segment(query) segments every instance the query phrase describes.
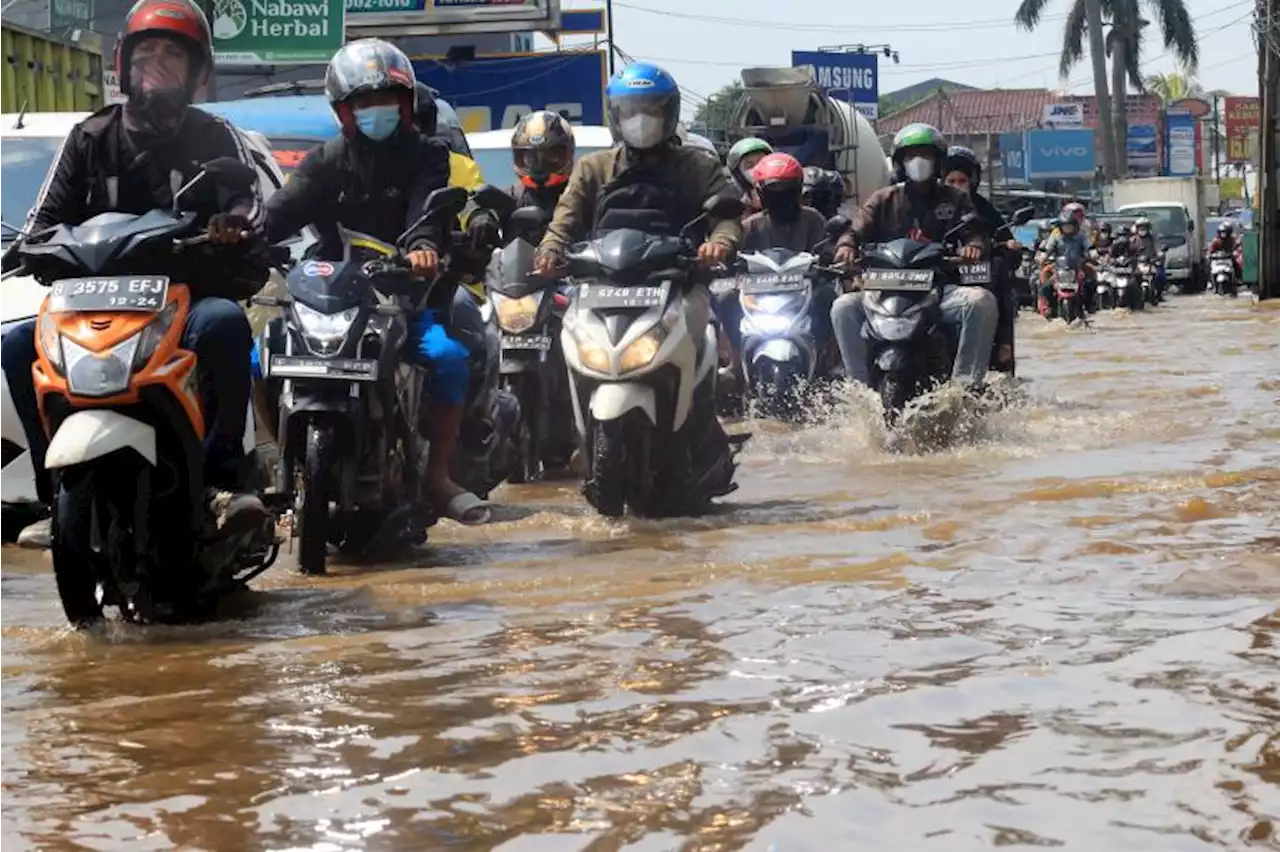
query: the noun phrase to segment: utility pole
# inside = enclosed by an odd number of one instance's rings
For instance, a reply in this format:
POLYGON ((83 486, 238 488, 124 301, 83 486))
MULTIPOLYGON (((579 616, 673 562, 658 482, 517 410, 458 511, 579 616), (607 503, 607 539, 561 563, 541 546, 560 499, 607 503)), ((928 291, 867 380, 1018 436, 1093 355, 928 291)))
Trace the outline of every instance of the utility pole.
POLYGON ((1280 89, 1280 65, 1276 55, 1280 34, 1276 22, 1277 0, 1257 0, 1258 20, 1258 41, 1261 68, 1259 92, 1261 101, 1259 132, 1258 204, 1259 281, 1258 294, 1260 299, 1271 298, 1280 286, 1280 243, 1277 239, 1278 231, 1278 212, 1276 142, 1276 99, 1280 89))
POLYGON ((1212 129, 1213 137, 1212 141, 1213 171, 1215 182, 1221 191, 1221 182, 1220 163, 1221 159, 1220 144, 1220 138, 1219 96, 1216 92, 1213 96, 1213 120, 1212 129))
POLYGON ((614 28, 613 21, 613 5, 612 0, 606 0, 605 5, 606 33, 609 45, 607 57, 607 64, 609 76, 612 77, 615 72, 614 28))

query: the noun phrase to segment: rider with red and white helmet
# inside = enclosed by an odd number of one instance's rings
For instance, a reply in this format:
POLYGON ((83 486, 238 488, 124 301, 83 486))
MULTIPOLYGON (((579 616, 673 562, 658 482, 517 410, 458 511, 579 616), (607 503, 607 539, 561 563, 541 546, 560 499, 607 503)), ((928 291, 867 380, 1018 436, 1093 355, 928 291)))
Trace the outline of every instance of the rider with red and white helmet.
MULTIPOLYGON (((116 69, 126 103, 106 106, 72 128, 35 202, 26 231, 32 235, 58 224, 76 225, 105 212, 141 213, 172 207, 174 192, 197 175, 200 163, 231 156, 257 171, 245 140, 225 121, 190 106, 214 70, 210 26, 200 7, 190 0, 139 0, 126 15, 116 49, 116 69)), ((236 300, 247 299, 265 283, 268 267, 234 251, 224 253, 228 261, 183 271, 194 297, 182 343, 197 354, 208 429, 205 480, 215 491, 211 498, 225 508, 223 523, 254 525, 266 516, 260 501, 250 493, 218 495, 216 491, 239 492, 250 474, 243 451, 243 433, 250 392, 251 326, 236 300)), ((206 180, 182 195, 181 207, 206 223, 214 244, 235 244, 261 230, 265 211, 257 185, 239 192, 206 180)), ((34 321, 9 331, 3 342, 3 368, 28 440, 40 494, 47 500, 51 489, 43 460, 48 445, 38 416, 31 369, 35 358, 34 321)), ((34 545, 44 544, 47 537, 38 530, 25 537, 34 545)))
POLYGON ((744 220, 742 251, 754 251, 772 248, 785 248, 795 252, 809 251, 824 238, 825 218, 816 209, 803 205, 804 169, 797 159, 786 153, 773 153, 762 158, 753 169, 751 175, 762 209, 744 220))

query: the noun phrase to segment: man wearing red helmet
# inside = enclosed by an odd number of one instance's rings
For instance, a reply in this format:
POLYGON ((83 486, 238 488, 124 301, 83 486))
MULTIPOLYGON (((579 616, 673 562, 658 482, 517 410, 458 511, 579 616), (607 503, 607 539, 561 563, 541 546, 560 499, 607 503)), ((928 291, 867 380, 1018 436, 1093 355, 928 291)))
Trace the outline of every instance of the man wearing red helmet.
MULTIPOLYGON (((116 48, 116 69, 126 104, 106 106, 75 126, 67 137, 30 214, 26 231, 32 234, 59 224, 78 224, 104 212, 142 213, 172 206, 175 191, 197 175, 201 163, 230 156, 257 170, 245 141, 229 123, 190 106, 211 75, 213 63, 210 29, 204 13, 190 0, 139 0, 127 14, 116 48)), ((237 300, 247 299, 265 283, 266 265, 232 263, 230 267, 220 264, 189 281, 194 297, 182 343, 197 354, 208 422, 206 480, 213 488, 236 493, 248 477, 242 443, 250 392, 251 328, 237 300)), ((212 243, 224 246, 240 243, 244 235, 260 233, 265 211, 258 186, 236 192, 206 180, 182 196, 181 207, 206 219, 212 243)), ((38 415, 31 371, 35 359, 34 322, 13 330, 3 341, 3 366, 29 443, 41 496, 49 496, 49 482, 43 464, 47 443, 38 415)), ((231 493, 225 500, 224 523, 233 516, 251 522, 265 511, 255 495, 231 493)), ((43 545, 45 537, 37 532, 27 540, 43 545)))

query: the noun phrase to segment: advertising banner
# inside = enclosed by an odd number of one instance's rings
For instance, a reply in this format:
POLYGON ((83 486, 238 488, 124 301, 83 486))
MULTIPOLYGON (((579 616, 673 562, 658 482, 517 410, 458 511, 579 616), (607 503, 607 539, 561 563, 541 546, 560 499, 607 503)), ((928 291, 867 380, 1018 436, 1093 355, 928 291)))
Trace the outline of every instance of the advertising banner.
POLYGON ((457 110, 466 133, 514 127, 520 117, 532 111, 544 109, 561 113, 573 124, 605 125, 603 97, 607 76, 605 56, 602 51, 575 51, 560 53, 542 53, 479 58, 450 70, 431 59, 414 59, 414 68, 417 79, 436 89, 457 110))
POLYGON ((1235 164, 1242 164, 1252 162, 1257 132, 1260 125, 1260 100, 1255 97, 1226 97, 1224 101, 1224 120, 1226 140, 1226 161, 1235 164))
POLYGON ((1045 105, 1042 122, 1047 125, 1060 126, 1082 126, 1084 122, 1084 105, 1080 103, 1056 103, 1045 105))
POLYGON ((1009 132, 1000 134, 998 142, 1004 179, 1009 181, 1024 182, 1028 180, 1026 164, 1026 141, 1025 134, 1020 132, 1009 132))
POLYGON ((560 24, 560 0, 346 0, 349 25, 358 36, 399 35, 443 35, 473 32, 501 32, 543 30, 555 30, 560 24))
POLYGON ((1188 110, 1168 109, 1165 116, 1165 163, 1164 174, 1176 177, 1192 176, 1196 174, 1196 153, 1195 120, 1188 110))
POLYGON ((819 51, 792 51, 792 67, 813 66, 814 82, 832 97, 850 103, 863 115, 872 121, 878 117, 878 55, 871 53, 843 53, 819 51))
POLYGON ((212 0, 211 24, 216 62, 227 65, 248 64, 294 64, 327 63, 344 41, 344 0, 212 0))
POLYGON ((1137 124, 1128 126, 1126 138, 1126 159, 1131 170, 1154 172, 1159 168, 1158 128, 1153 124, 1137 124))
POLYGON ((1095 169, 1094 132, 1089 129, 1030 130, 1027 135, 1027 169, 1029 178, 1033 180, 1042 179, 1081 178, 1093 177, 1095 169))

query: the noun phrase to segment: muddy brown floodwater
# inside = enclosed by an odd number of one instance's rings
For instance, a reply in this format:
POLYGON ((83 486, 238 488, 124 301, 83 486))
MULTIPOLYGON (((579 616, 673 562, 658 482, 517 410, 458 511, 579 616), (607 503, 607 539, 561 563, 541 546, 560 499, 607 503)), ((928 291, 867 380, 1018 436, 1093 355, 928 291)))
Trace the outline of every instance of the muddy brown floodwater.
POLYGON ((1021 317, 1023 402, 984 420, 962 447, 928 455, 887 454, 865 407, 842 406, 835 425, 797 430, 759 423, 731 502, 711 518, 610 524, 587 514, 573 486, 552 484, 504 490, 505 521, 482 529, 439 526, 417 564, 337 568, 332 577, 305 581, 278 565, 227 621, 186 628, 140 629, 117 624, 94 636, 64 629, 46 556, 3 551, 3 845, 5 850, 579 850, 966 850, 1008 845, 1134 852, 1280 846, 1280 508, 1280 308, 1189 296, 1140 315, 1108 314, 1083 331, 1021 317))

